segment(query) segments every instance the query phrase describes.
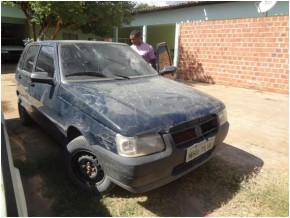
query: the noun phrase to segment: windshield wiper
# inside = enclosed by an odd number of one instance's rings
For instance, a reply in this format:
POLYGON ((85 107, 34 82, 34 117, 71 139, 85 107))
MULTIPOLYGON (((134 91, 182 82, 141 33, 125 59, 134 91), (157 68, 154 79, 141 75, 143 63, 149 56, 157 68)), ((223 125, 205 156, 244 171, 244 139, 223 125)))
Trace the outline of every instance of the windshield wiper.
POLYGON ((130 77, 120 74, 115 73, 111 73, 115 76, 116 76, 127 79, 130 79, 130 77))
MULTIPOLYGON (((66 76, 66 77, 77 76, 91 76, 105 78, 109 78, 109 76, 101 72, 95 71, 79 71, 81 72, 77 72, 67 75, 66 76)), ((120 74, 114 73, 112 73, 112 75, 117 76, 123 79, 124 78, 126 79, 130 79, 130 77, 120 74)), ((116 77, 115 79, 117 79, 116 77)))
POLYGON ((88 76, 103 77, 101 78, 107 77, 106 75, 101 72, 93 71, 79 71, 81 72, 77 72, 67 75, 66 76, 66 77, 77 76, 88 76))

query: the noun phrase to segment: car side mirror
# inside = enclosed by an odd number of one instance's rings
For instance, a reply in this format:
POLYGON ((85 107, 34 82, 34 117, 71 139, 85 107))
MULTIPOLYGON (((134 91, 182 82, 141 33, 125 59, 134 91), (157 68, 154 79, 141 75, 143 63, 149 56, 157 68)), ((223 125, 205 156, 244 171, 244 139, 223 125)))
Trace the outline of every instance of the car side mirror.
POLYGON ((52 85, 55 85, 53 78, 50 77, 48 73, 49 72, 35 72, 31 74, 31 81, 33 82, 40 83, 44 83, 52 85))
POLYGON ((178 69, 174 66, 167 66, 163 68, 164 69, 159 72, 160 75, 171 74, 173 75, 176 71, 178 69))

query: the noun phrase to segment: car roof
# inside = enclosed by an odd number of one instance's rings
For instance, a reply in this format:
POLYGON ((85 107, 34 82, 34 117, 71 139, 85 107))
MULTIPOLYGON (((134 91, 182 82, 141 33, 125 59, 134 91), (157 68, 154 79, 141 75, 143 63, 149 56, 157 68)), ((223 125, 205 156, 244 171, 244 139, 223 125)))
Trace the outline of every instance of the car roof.
POLYGON ((75 44, 79 43, 96 44, 109 44, 124 45, 128 45, 124 43, 111 42, 99 41, 80 40, 45 40, 43 41, 38 41, 27 44, 30 45, 50 45, 59 44, 57 45, 64 44, 75 44))

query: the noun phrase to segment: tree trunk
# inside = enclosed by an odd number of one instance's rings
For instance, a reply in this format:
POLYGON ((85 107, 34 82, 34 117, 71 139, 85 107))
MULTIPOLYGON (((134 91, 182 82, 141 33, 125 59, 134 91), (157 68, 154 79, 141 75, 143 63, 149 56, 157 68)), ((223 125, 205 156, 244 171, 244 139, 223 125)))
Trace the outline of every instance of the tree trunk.
POLYGON ((32 8, 31 10, 29 3, 24 1, 20 3, 20 6, 26 17, 32 29, 32 36, 34 41, 36 41, 37 40, 35 28, 35 23, 36 22, 32 21, 32 15, 31 17, 32 12, 32 8))
POLYGON ((36 33, 35 26, 35 22, 32 22, 32 29, 33 41, 37 41, 36 33))
POLYGON ((51 24, 45 24, 47 25, 42 25, 40 30, 38 34, 38 38, 42 41, 45 39, 45 35, 50 25, 51 24))
POLYGON ((58 33, 61 29, 61 23, 62 23, 60 19, 58 19, 55 29, 56 30, 52 33, 51 38, 51 40, 55 40, 58 33))

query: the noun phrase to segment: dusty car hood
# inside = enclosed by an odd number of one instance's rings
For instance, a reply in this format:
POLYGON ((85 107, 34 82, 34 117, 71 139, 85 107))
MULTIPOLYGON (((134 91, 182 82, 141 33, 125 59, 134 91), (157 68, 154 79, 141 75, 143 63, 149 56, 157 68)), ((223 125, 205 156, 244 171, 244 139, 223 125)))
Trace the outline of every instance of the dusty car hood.
POLYGON ((157 131, 163 133, 168 132, 171 127, 177 124, 194 119, 198 117, 212 113, 217 113, 217 111, 224 107, 223 103, 216 99, 210 96, 185 85, 159 76, 125 80, 120 80, 96 82, 86 82, 64 84, 63 87, 66 91, 66 96, 70 98, 70 102, 75 106, 92 117, 115 131, 127 136, 132 136, 140 134, 144 134, 157 131))

